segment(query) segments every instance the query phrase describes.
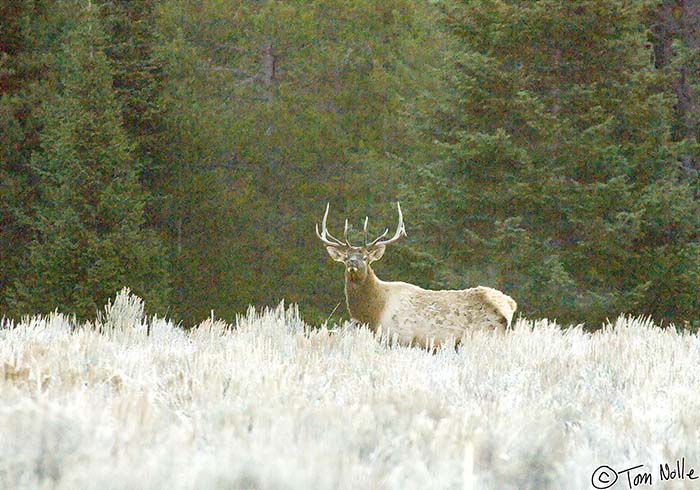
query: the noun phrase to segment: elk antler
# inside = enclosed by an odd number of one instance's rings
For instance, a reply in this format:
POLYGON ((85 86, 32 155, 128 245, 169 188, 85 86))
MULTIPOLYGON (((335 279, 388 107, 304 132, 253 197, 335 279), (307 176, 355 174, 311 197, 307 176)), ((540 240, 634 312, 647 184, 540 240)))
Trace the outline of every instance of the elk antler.
MULTIPOLYGON (((371 242, 368 243, 368 217, 365 218, 363 229, 364 244, 364 248, 367 249, 374 247, 385 246, 395 242, 403 236, 406 236, 402 213, 399 202, 397 202, 399 220, 396 231, 393 237, 387 240, 383 240, 389 233, 388 227, 384 232, 371 242)), ((337 248, 358 248, 351 245, 348 238, 348 221, 346 218, 343 235, 344 242, 336 238, 329 233, 327 229, 327 221, 330 205, 328 202, 323 218, 320 233, 318 224, 315 225, 316 233, 319 238, 325 245, 337 248)))
POLYGON ((330 203, 328 203, 326 208, 322 222, 322 230, 320 234, 319 231, 318 224, 315 225, 316 233, 319 238, 325 245, 337 248, 345 248, 350 246, 347 240, 347 234, 348 224, 346 219, 344 234, 346 242, 345 244, 330 234, 327 229, 327 218, 328 216, 330 203))
POLYGON ((397 228, 394 236, 387 240, 383 240, 387 235, 389 231, 388 228, 378 237, 370 243, 366 243, 366 233, 367 219, 365 225, 365 247, 368 248, 374 247, 385 246, 395 242, 399 240, 402 236, 406 236, 407 234, 404 226, 402 212, 400 206, 400 204, 397 200, 397 206, 399 217, 397 228))

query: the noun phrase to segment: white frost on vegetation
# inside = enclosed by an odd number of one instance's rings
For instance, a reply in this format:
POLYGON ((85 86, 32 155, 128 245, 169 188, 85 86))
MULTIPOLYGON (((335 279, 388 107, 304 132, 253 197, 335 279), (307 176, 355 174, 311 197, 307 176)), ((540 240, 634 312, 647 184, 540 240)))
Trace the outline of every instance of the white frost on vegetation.
MULTIPOLYGON (((294 307, 247 313, 232 326, 212 318, 188 333, 166 320, 145 317, 143 301, 123 290, 93 325, 76 326, 75 321, 58 313, 0 324, 0 489, 126 489, 399 489, 591 489, 591 472, 602 463, 620 469, 643 464, 658 477, 658 464, 683 457, 700 472, 700 347, 697 336, 655 327, 649 320, 621 318, 595 335, 576 327, 563 330, 551 323, 520 320, 508 335, 476 332, 458 351, 446 349, 435 353, 379 342, 364 328, 308 329, 294 307)), ((682 482, 655 483, 661 489, 685 488, 682 482)), ((628 488, 622 476, 614 488, 628 488)))

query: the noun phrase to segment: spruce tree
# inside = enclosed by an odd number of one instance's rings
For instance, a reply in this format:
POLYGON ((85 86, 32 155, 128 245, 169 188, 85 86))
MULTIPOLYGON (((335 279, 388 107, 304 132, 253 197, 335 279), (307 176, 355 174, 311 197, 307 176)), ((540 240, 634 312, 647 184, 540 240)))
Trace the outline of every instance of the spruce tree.
POLYGON ((25 273, 16 282, 11 295, 17 312, 26 313, 56 308, 84 317, 92 315, 120 288, 128 286, 155 307, 165 306, 169 287, 163 247, 157 236, 144 228, 144 209, 147 198, 138 181, 141 163, 134 158, 134 147, 123 127, 122 112, 112 85, 113 81, 110 64, 105 52, 106 38, 95 7, 89 4, 80 13, 78 21, 68 32, 58 61, 60 69, 59 81, 60 92, 43 103, 44 126, 40 140, 40 150, 32 155, 32 166, 39 180, 39 198, 25 273))
POLYGON ((282 298, 300 303, 317 320, 324 320, 342 298, 342 282, 336 269, 328 264, 313 230, 328 200, 336 212, 357 217, 371 215, 371 227, 394 222, 398 183, 395 155, 411 141, 402 115, 431 78, 424 61, 438 58, 429 5, 406 0, 357 2, 209 2, 201 5, 179 0, 162 2, 157 19, 159 38, 157 54, 162 60, 164 82, 159 105, 170 140, 161 179, 162 193, 173 199, 161 217, 174 248, 176 302, 191 322, 208 316, 211 309, 226 317, 250 304, 274 304, 282 298))
POLYGON ((679 147, 671 137, 673 98, 663 91, 663 75, 653 66, 642 19, 642 4, 625 4, 614 1, 579 2, 543 1, 508 2, 487 0, 471 2, 447 2, 444 16, 455 40, 448 78, 451 91, 435 113, 430 133, 442 147, 442 157, 426 166, 430 191, 423 192, 425 201, 435 203, 425 213, 449 247, 437 252, 448 257, 448 285, 483 283, 503 288, 517 299, 526 315, 556 317, 563 321, 598 323, 622 312, 654 315, 659 320, 681 322, 700 313, 691 292, 696 289, 699 269, 697 219, 700 209, 691 189, 678 172, 679 147))
POLYGON ((8 292, 16 278, 23 276, 22 267, 26 259, 30 236, 28 224, 31 220, 36 200, 35 178, 30 166, 30 155, 38 148, 39 140, 38 135, 43 125, 38 116, 40 112, 40 102, 51 89, 49 80, 52 76, 49 60, 61 25, 71 10, 53 2, 37 1, 0 2, 0 89, 0 311, 4 314, 9 312, 8 292))

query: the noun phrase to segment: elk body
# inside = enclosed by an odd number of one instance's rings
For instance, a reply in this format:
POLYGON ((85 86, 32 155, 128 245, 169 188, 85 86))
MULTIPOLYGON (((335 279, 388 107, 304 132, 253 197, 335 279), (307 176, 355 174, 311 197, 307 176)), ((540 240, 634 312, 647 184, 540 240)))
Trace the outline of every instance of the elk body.
POLYGON ((332 236, 327 230, 328 204, 323 218, 321 232, 316 224, 316 234, 325 245, 328 253, 332 259, 345 264, 345 294, 349 313, 354 320, 366 324, 375 332, 379 327, 393 335, 404 345, 436 346, 449 342, 459 343, 468 332, 475 330, 505 330, 510 326, 517 304, 511 297, 495 289, 481 286, 462 290, 428 290, 403 282, 387 282, 377 278, 370 264, 383 256, 387 245, 395 242, 406 235, 400 206, 397 202, 399 220, 395 234, 387 240, 388 228, 372 242, 368 242, 367 230, 368 218, 363 222, 364 246, 352 246, 348 239, 348 223, 346 219, 343 242, 332 236))

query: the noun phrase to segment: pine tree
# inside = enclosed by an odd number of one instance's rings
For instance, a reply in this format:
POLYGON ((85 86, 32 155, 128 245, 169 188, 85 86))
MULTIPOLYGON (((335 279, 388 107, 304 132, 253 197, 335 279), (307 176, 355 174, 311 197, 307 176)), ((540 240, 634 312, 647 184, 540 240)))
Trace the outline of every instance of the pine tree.
POLYGON ((50 86, 51 69, 47 69, 49 53, 68 11, 54 2, 21 0, 14 2, 4 2, 0 4, 0 95, 0 310, 8 312, 8 291, 16 279, 23 274, 22 269, 31 235, 28 228, 36 198, 35 179, 29 163, 32 152, 38 148, 38 135, 42 126, 38 116, 40 103, 50 86))
POLYGON ((39 199, 25 274, 16 281, 12 295, 15 310, 24 313, 56 308, 86 317, 94 314, 117 289, 128 286, 144 297, 155 307, 165 306, 167 300, 168 282, 163 247, 155 235, 144 228, 144 208, 147 197, 137 181, 141 167, 134 157, 134 147, 123 127, 121 108, 114 91, 110 64, 105 53, 106 39, 94 5, 88 4, 80 13, 79 22, 67 33, 59 61, 61 91, 43 105, 44 126, 40 139, 40 149, 32 157, 32 165, 39 179, 39 199))
POLYGON ((675 95, 673 132, 674 138, 686 143, 681 155, 681 164, 684 171, 700 183, 700 93, 700 84, 696 75, 700 67, 700 3, 696 0, 662 0, 649 3, 649 9, 645 23, 649 28, 654 57, 655 66, 667 73, 667 90, 675 95))
POLYGON ((511 292, 527 314, 595 325, 620 313, 653 313, 660 320, 682 321, 698 313, 698 301, 689 301, 698 276, 697 233, 693 229, 700 206, 677 172, 678 148, 671 137, 673 98, 663 92, 662 74, 653 67, 641 16, 643 3, 531 1, 513 3, 494 0, 447 3, 444 15, 456 41, 448 78, 452 91, 435 114, 431 135, 441 143, 442 159, 426 166, 433 191, 426 198, 441 205, 426 211, 451 247, 440 252, 449 257, 448 281, 492 284, 511 292), (673 196, 683 220, 673 219, 668 196, 673 196), (446 225, 442 216, 452 216, 446 225))
POLYGON ((318 318, 324 319, 342 297, 342 283, 335 268, 324 266, 325 256, 312 230, 328 200, 336 212, 358 217, 370 214, 376 227, 393 221, 399 176, 394 156, 406 146, 409 138, 402 112, 409 110, 413 95, 431 78, 423 63, 437 57, 427 4, 404 0, 359 2, 210 2, 202 4, 171 0, 160 7, 157 26, 160 38, 158 54, 163 60, 165 82, 159 105, 164 111, 164 123, 171 140, 168 146, 162 193, 173 199, 162 219, 174 248, 175 290, 179 305, 188 306, 188 320, 200 320, 213 308, 226 317, 250 303, 271 304, 283 299, 302 302, 318 318))

